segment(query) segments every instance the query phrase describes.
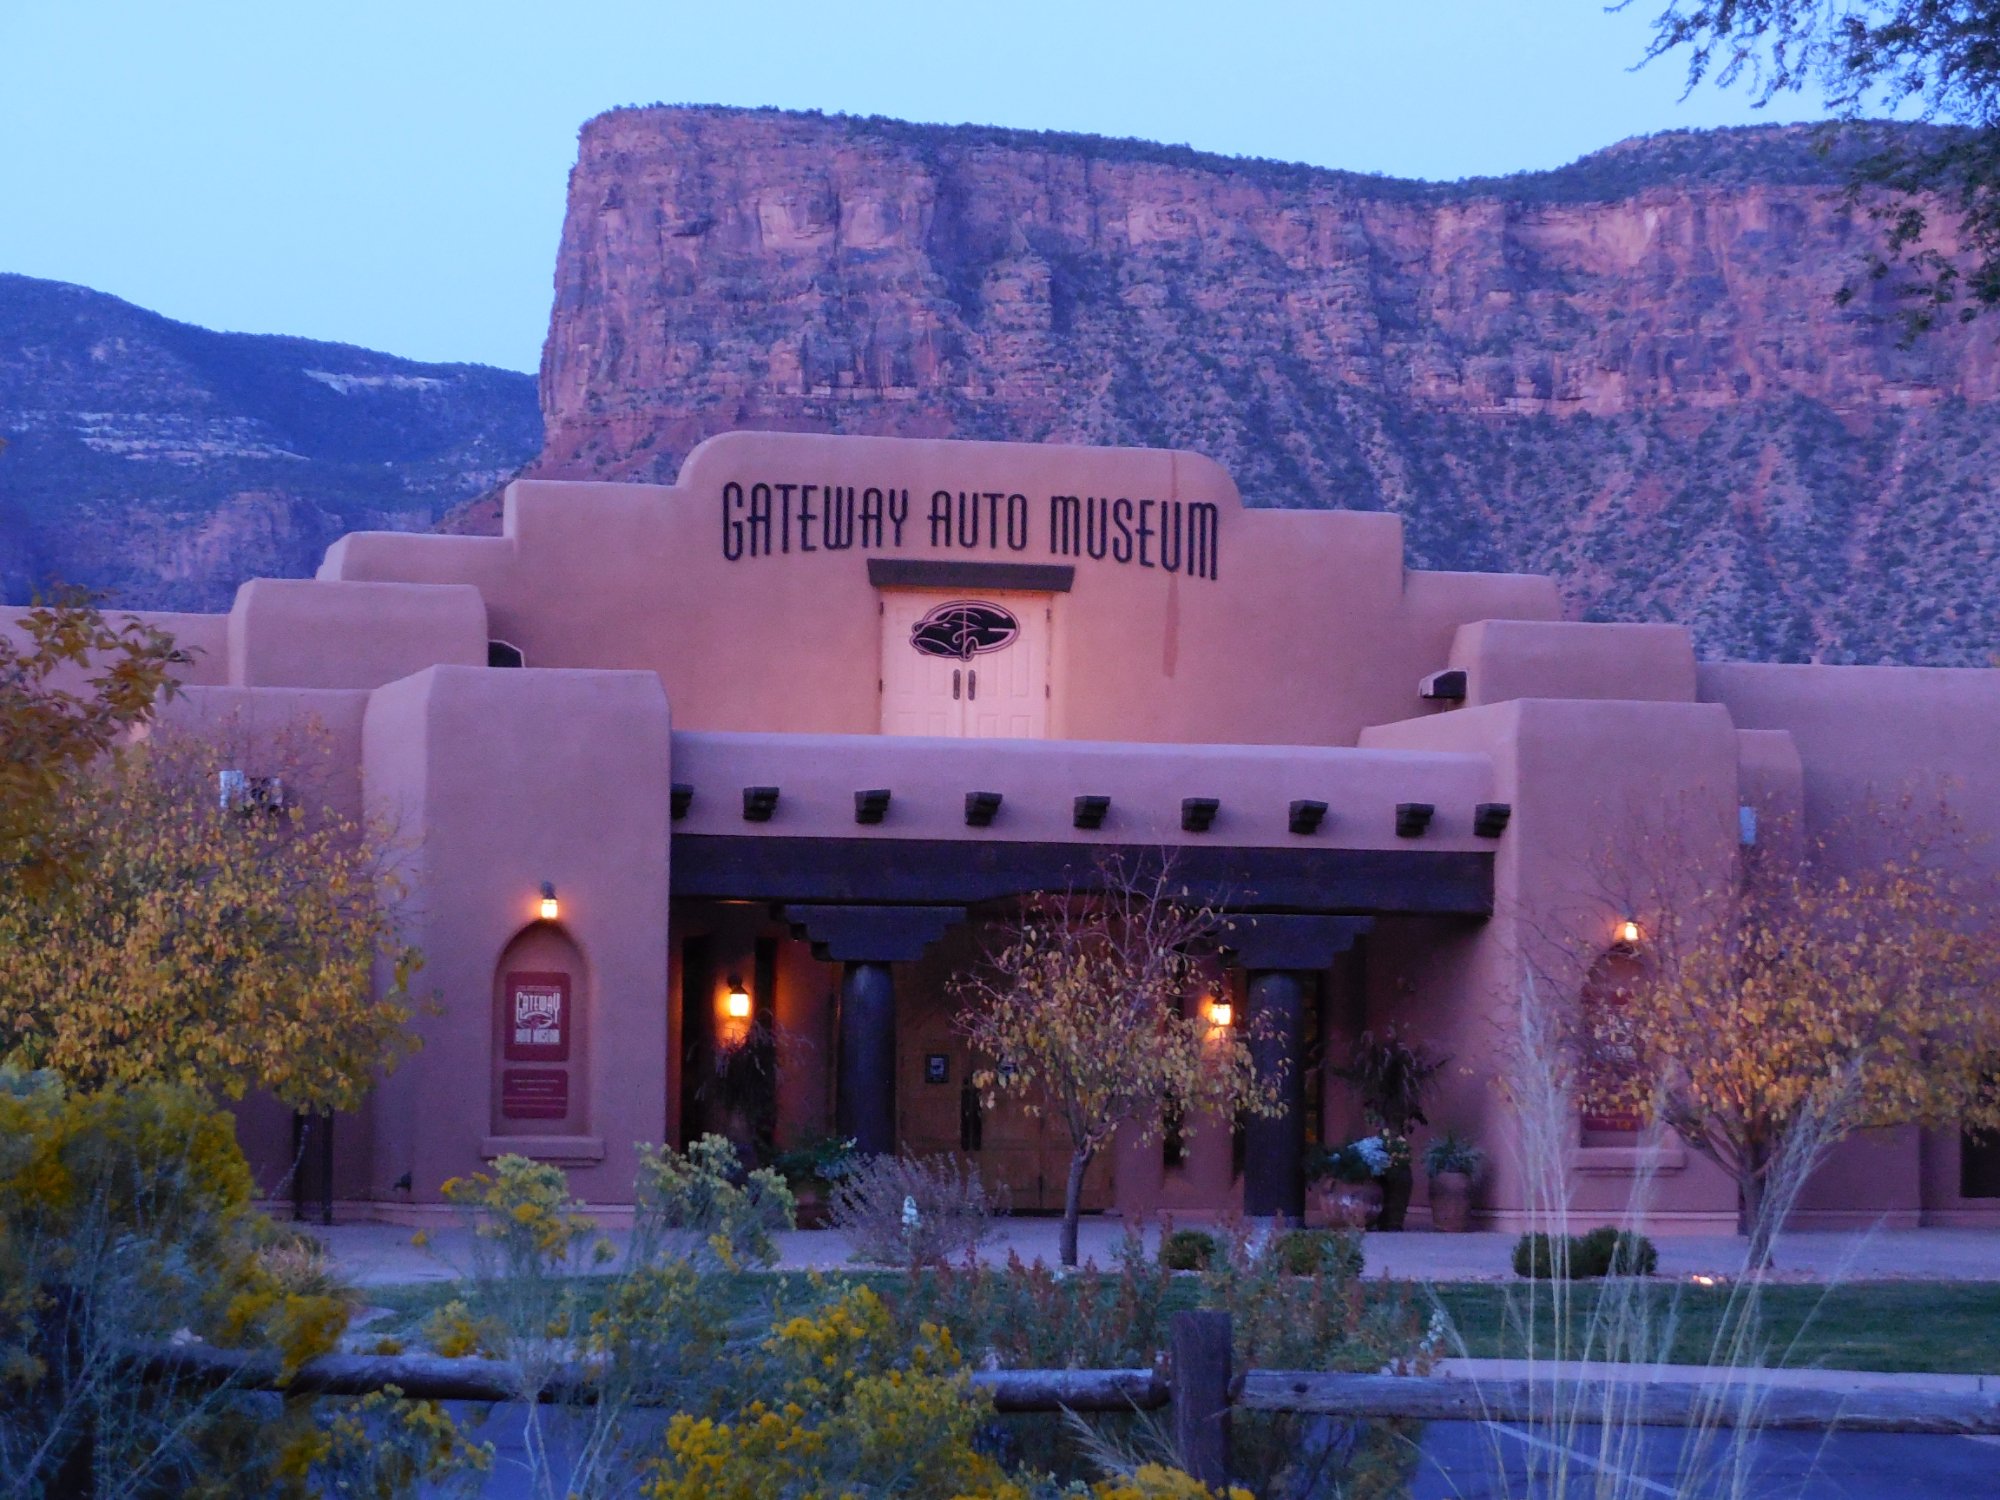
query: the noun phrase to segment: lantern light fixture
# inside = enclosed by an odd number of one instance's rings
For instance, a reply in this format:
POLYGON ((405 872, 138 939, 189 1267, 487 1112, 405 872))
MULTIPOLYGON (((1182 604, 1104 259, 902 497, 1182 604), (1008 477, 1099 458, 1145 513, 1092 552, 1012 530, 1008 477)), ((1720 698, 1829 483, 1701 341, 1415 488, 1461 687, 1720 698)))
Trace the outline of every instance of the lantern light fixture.
POLYGON ((1229 1028, 1233 1023, 1233 1005, 1225 1000, 1211 999, 1206 1004, 1207 1017, 1212 1028, 1218 1030, 1229 1028))
POLYGON ((728 989, 725 1001, 725 1012, 729 1019, 736 1021, 746 1021, 750 1018, 752 1010, 751 996, 739 976, 732 974, 728 980, 728 989))
POLYGON ((1627 949, 1635 949, 1642 940, 1643 934, 1640 924, 1634 919, 1628 917, 1619 922, 1617 929, 1618 944, 1627 949))
POLYGON ((538 907, 540 920, 552 922, 558 920, 560 913, 560 905, 553 882, 543 881, 540 887, 540 897, 538 907))

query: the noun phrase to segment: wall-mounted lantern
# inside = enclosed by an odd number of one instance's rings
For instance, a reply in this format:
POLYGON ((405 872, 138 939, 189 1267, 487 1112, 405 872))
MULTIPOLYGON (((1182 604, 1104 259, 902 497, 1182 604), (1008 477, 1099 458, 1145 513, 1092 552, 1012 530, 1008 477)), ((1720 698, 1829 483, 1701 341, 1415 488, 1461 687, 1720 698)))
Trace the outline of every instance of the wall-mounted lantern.
POLYGON ((1231 1027, 1233 1023, 1233 1005, 1225 1000, 1212 998, 1207 1001, 1205 1006, 1208 1022, 1213 1030, 1220 1031, 1231 1027))
POLYGON ((1634 919, 1627 917, 1618 923, 1616 929, 1617 947, 1620 952, 1635 953, 1642 941, 1644 935, 1640 924, 1634 919))
POLYGON ((551 882, 543 881, 540 887, 540 897, 538 907, 540 920, 552 922, 559 920, 560 905, 555 888, 551 882))
POLYGON ((752 1013, 752 1002, 750 994, 739 976, 732 974, 728 980, 728 989, 725 999, 725 1014, 731 1021, 748 1022, 752 1013))

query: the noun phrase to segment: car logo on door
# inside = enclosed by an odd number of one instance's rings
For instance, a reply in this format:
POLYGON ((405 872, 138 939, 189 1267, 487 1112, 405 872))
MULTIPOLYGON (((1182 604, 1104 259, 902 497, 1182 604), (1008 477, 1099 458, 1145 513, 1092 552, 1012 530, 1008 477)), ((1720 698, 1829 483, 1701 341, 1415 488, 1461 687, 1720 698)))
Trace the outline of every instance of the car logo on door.
POLYGON ((975 655, 997 651, 1011 644, 1021 632, 1018 620, 1008 610, 989 602, 955 601, 937 606, 921 618, 912 629, 910 641, 915 650, 924 655, 968 661, 975 655))

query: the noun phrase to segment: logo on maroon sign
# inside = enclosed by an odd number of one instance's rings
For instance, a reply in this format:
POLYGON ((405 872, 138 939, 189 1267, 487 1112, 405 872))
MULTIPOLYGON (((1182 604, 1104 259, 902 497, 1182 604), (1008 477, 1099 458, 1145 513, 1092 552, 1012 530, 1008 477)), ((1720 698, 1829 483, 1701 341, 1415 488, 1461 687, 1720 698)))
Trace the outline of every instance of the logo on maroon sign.
POLYGON ((977 601, 955 601, 937 606, 920 619, 912 629, 910 643, 921 654, 969 662, 974 655, 998 651, 1013 643, 1021 630, 1015 615, 997 604, 977 601))
POLYGON ((515 1041, 526 1044, 545 1045, 558 1041, 561 1022, 562 998, 560 990, 554 987, 523 988, 515 991, 515 1041))

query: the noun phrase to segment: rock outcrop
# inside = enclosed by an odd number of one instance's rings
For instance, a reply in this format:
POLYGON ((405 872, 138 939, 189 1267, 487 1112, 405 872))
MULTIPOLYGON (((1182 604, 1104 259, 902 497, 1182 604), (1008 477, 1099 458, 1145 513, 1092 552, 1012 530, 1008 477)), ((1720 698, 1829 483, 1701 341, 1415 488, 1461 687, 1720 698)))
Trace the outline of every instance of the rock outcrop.
MULTIPOLYGON (((1709 656, 1986 664, 2000 630, 2000 595, 1986 581, 2000 546, 2000 350, 1995 322, 1947 327, 1905 348, 1890 286, 1859 274, 1877 228, 1836 190, 1840 165, 1793 129, 1680 134, 1626 143, 1555 172, 1449 185, 1402 182, 1129 142, 778 113, 658 107, 605 114, 585 127, 571 183, 540 388, 547 436, 537 473, 666 480, 701 437, 736 427, 1190 446, 1223 461, 1253 504, 1387 508, 1404 514, 1414 563, 1554 572, 1577 615, 1685 620, 1709 656)), ((490 504, 458 524, 491 526, 490 504)))
POLYGON ((225 609, 239 583, 248 577, 308 575, 331 540, 351 528, 426 528, 453 506, 494 489, 536 452, 540 435, 531 376, 479 367, 420 364, 347 346, 300 339, 224 334, 176 323, 109 296, 61 283, 0 274, 0 541, 0 598, 17 603, 54 581, 89 587, 134 607, 225 609))

